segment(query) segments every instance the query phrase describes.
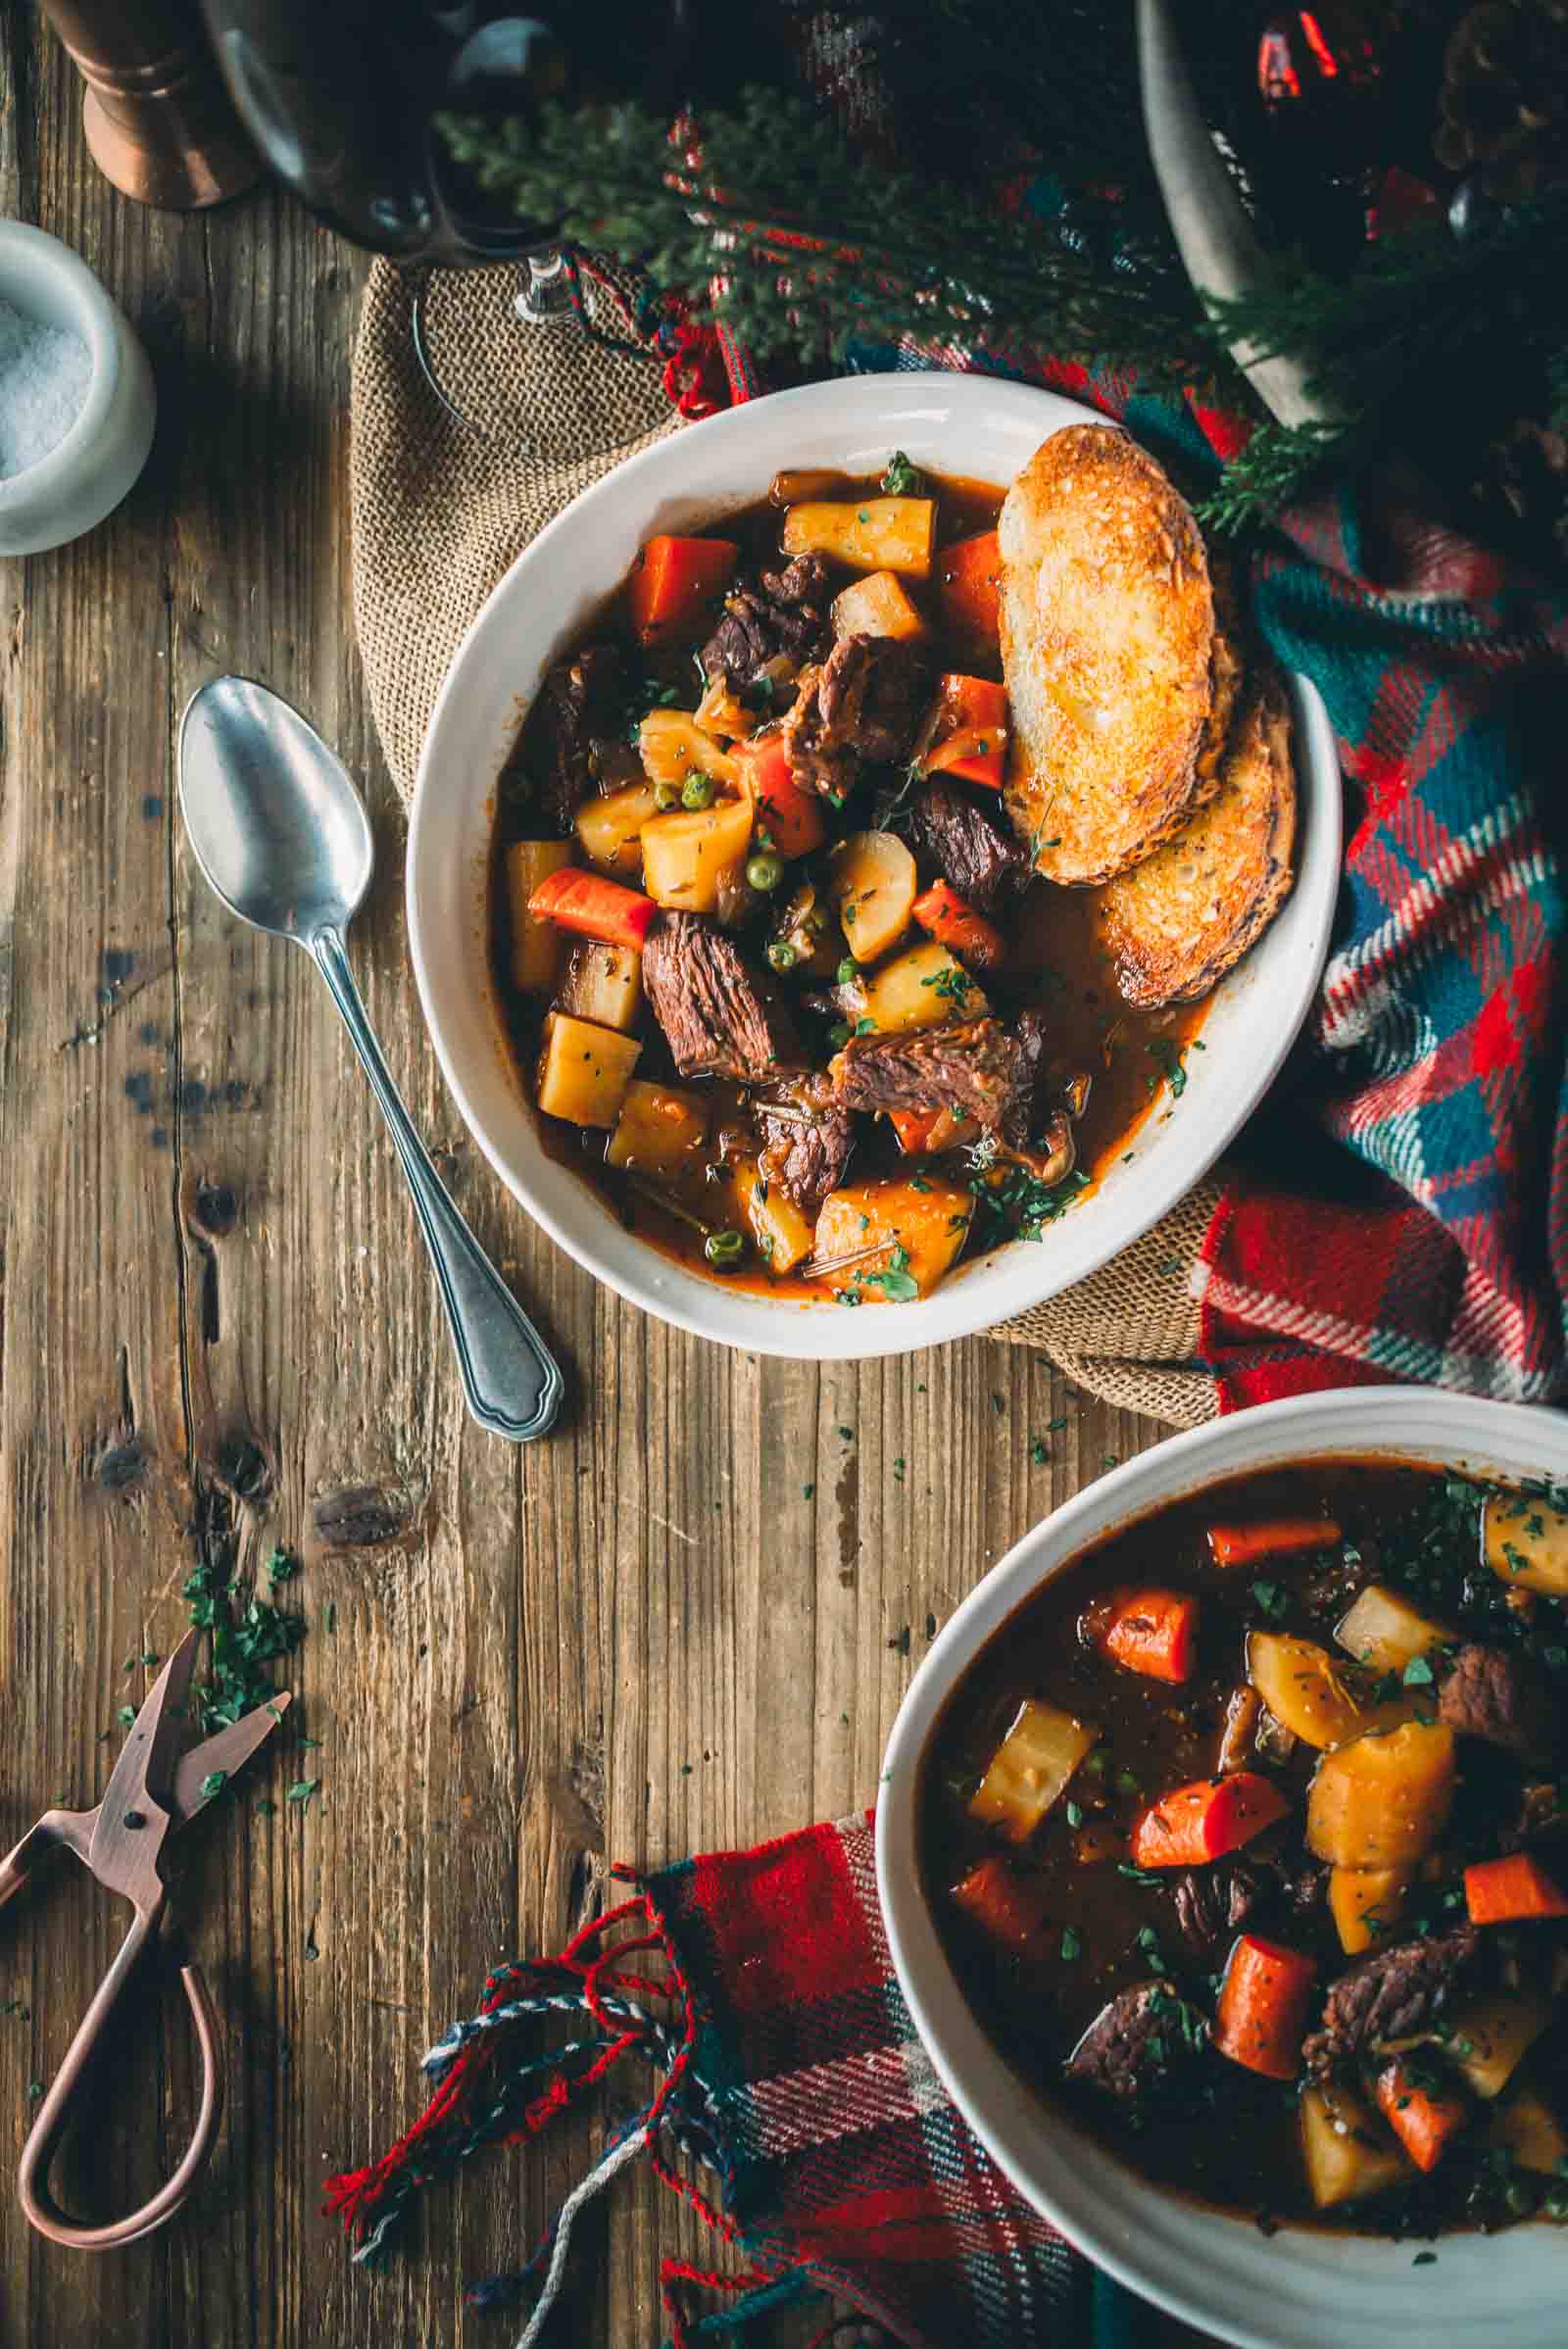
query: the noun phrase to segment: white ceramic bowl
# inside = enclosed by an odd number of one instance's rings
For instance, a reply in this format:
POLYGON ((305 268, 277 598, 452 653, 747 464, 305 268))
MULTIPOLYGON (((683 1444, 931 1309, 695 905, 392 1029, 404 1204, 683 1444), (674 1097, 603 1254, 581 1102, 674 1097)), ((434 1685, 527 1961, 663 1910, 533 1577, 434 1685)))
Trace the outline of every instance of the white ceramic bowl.
POLYGON ((1050 433, 1086 418, 1088 411, 1045 391, 969 375, 913 373, 832 381, 759 400, 673 436, 626 464, 582 496, 530 545, 492 593, 459 650, 437 702, 418 769, 407 862, 408 916, 415 971, 436 1052, 466 1120, 497 1171, 539 1223, 583 1265, 638 1305, 696 1333, 754 1350, 798 1357, 841 1358, 898 1352, 973 1333, 1027 1308, 1088 1275, 1154 1223, 1211 1165, 1265 1091, 1304 1019, 1327 950, 1341 862, 1340 783, 1332 737, 1319 697, 1303 682, 1294 689, 1302 813, 1298 882, 1279 920, 1214 998, 1177 1112, 1139 1135, 1130 1163, 1120 1163, 1036 1244, 1015 1244, 961 1265, 927 1300, 865 1311, 752 1296, 691 1274, 628 1232, 584 1181, 546 1155, 505 1052, 487 962, 484 898, 494 787, 519 718, 548 665, 620 581, 651 532, 691 530, 760 497, 781 465, 873 470, 898 447, 936 470, 1006 484, 1050 433))
POLYGON ((74 331, 87 345, 92 368, 82 406, 63 438, 37 463, 0 481, 0 555, 25 555, 58 547, 95 527, 127 494, 146 463, 155 430, 156 397, 149 362, 129 323, 83 261, 59 240, 24 222, 0 220, 0 296, 24 315, 52 327, 74 331))
POLYGON ((1568 2239, 1555 2227, 1532 2225, 1496 2238, 1468 2231, 1440 2239, 1436 2264, 1412 2266, 1419 2245, 1288 2227, 1266 2240, 1251 2224, 1158 2191, 1052 2111, 1009 2071, 973 2018, 947 1960, 919 1882, 916 1803, 920 1761, 951 1688, 987 1640, 1042 1583, 1102 1533, 1179 1494, 1260 1464, 1341 1453, 1446 1462, 1503 1475, 1568 1477, 1568 1417, 1429 1390, 1381 1387, 1306 1396, 1255 1408, 1163 1443, 1093 1486, 1032 1531, 978 1586, 938 1638, 907 1691, 886 1752, 875 1829, 879 1896, 898 1978, 922 2042, 954 2101, 1019 2191, 1100 2265, 1151 2300, 1243 2349, 1384 2349, 1405 2339, 1428 2349, 1560 2349, 1567 2334, 1568 2239))

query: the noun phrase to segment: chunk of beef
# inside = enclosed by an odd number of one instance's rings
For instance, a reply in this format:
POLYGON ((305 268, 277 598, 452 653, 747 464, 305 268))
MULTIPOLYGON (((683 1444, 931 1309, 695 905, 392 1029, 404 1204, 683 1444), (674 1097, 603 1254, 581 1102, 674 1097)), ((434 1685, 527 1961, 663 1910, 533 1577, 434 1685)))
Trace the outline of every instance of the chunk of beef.
POLYGON ((1514 1816, 1497 1835, 1499 1848, 1505 1852, 1521 1849, 1537 1840, 1554 1839, 1568 1830, 1568 1808, 1564 1804, 1558 1784, 1553 1781, 1530 1781, 1521 1786, 1514 1816))
POLYGON ((596 732, 610 741, 621 719, 626 684, 622 656, 613 644, 591 644, 548 670, 503 780, 520 772, 531 787, 533 807, 553 836, 569 834, 578 809, 594 789, 596 777, 596 732))
POLYGON ((802 671, 797 700, 784 723, 784 739, 793 776, 804 786, 840 801, 852 790, 862 761, 884 763, 907 758, 927 684, 927 673, 916 650, 900 640, 857 634, 842 638, 823 664, 802 671))
POLYGON ((1487 1741, 1523 1762, 1549 1758, 1556 1743, 1555 1708, 1544 1676, 1523 1656, 1480 1643, 1468 1643, 1458 1650, 1439 1687, 1439 1719, 1459 1735, 1487 1741))
POLYGON ((1198 2020, 1164 1982, 1154 1981, 1130 1987, 1113 1998, 1091 2024, 1066 2061, 1064 2069, 1068 2080, 1127 2104, 1172 2083, 1200 2052, 1202 2041, 1198 2020))
POLYGON ((843 1108, 873 1112, 891 1109, 931 1110, 946 1108, 974 1118, 987 1133, 1002 1133, 1017 1115, 1030 1086, 1022 1045, 995 1019, 983 1018, 941 1027, 885 1036, 852 1037, 829 1066, 836 1100, 843 1108))
POLYGON ((1470 1983, 1479 1964, 1481 1941, 1475 1927, 1464 1925, 1434 1938, 1408 1942, 1359 1959, 1335 1982, 1327 1996, 1320 2030, 1306 2040, 1302 2054, 1308 2070, 1318 2077, 1343 2068, 1366 2052, 1429 2033, 1470 1983))
POLYGON ((780 1087, 758 1104, 757 1119, 764 1144, 759 1162, 761 1175, 806 1213, 812 1216, 842 1179, 854 1148, 854 1119, 834 1103, 832 1086, 824 1076, 815 1075, 780 1087))
POLYGON ((1031 869, 1027 853, 1011 833, 985 811, 953 778, 939 774, 926 781, 912 801, 912 836, 916 847, 937 865, 953 889, 979 911, 993 914, 1004 898, 1026 885, 1031 869))
POLYGON ((780 573, 762 572, 756 587, 734 590, 725 600, 724 614, 701 656, 701 665, 710 679, 722 673, 731 687, 741 691, 755 684, 761 672, 781 658, 797 667, 815 651, 826 630, 830 587, 827 566, 821 556, 809 555, 795 558, 780 573))
POLYGON ((664 911, 656 919, 644 947, 642 972, 646 994, 682 1075, 713 1075, 744 1083, 764 1082, 802 1064, 800 1046, 787 1008, 772 983, 750 968, 735 945, 706 916, 664 911))
POLYGON ((1266 1882, 1249 1861, 1236 1858, 1175 1873, 1167 1884, 1175 1906, 1178 1930, 1192 1958, 1200 1964, 1210 1959, 1266 1897, 1266 1882))

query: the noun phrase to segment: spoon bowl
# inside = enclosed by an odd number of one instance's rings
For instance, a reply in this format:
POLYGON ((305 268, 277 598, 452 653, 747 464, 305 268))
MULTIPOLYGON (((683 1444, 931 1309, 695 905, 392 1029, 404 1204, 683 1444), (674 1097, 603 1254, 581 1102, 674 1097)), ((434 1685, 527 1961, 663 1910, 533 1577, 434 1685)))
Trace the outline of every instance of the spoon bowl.
POLYGON ((300 712, 269 689, 249 679, 227 674, 202 687, 188 704, 179 733, 180 797, 190 845, 210 885, 230 910, 257 928, 309 945, 323 928, 344 929, 368 891, 374 860, 373 839, 363 801, 341 762, 300 712))
POLYGON ((299 711, 263 685, 231 674, 201 687, 185 710, 179 736, 179 791, 186 829, 196 859, 218 897, 237 917, 264 932, 288 939, 309 953, 337 1003, 396 1144, 447 1311, 468 1409, 481 1426, 514 1442, 532 1440, 552 1425, 564 1391, 560 1368, 482 1250, 437 1175, 386 1067, 348 962, 344 934, 371 880, 374 842, 364 803, 343 765, 299 711))

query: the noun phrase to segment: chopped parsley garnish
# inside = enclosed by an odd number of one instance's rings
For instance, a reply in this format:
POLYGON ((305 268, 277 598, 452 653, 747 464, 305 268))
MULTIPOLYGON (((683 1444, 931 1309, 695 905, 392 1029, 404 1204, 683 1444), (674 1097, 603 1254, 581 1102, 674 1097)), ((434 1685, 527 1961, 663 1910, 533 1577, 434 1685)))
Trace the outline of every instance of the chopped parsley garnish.
POLYGON ((1278 1584, 1261 1580, 1252 1582, 1251 1589, 1252 1596, 1265 1616, 1275 1619, 1282 1618, 1289 1610, 1289 1594, 1278 1584))
POLYGON ((1148 1045, 1148 1051, 1160 1066, 1173 1099, 1179 1098, 1185 1091, 1188 1079, 1179 1049, 1166 1038, 1156 1038, 1148 1045))
POLYGON ((894 451, 881 477, 880 487, 884 494, 893 497, 914 497, 924 494, 926 487, 925 477, 903 451, 894 451))

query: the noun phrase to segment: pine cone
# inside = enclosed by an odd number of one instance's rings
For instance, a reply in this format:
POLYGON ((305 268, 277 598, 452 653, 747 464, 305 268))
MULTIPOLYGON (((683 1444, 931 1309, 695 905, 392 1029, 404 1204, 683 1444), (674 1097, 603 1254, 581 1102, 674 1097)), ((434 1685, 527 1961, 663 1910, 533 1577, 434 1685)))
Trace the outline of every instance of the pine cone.
POLYGON ((1568 148, 1568 0, 1478 0, 1459 21, 1447 41, 1434 150, 1440 162, 1452 171, 1476 172, 1486 194, 1503 202, 1527 198, 1562 176, 1568 148))

